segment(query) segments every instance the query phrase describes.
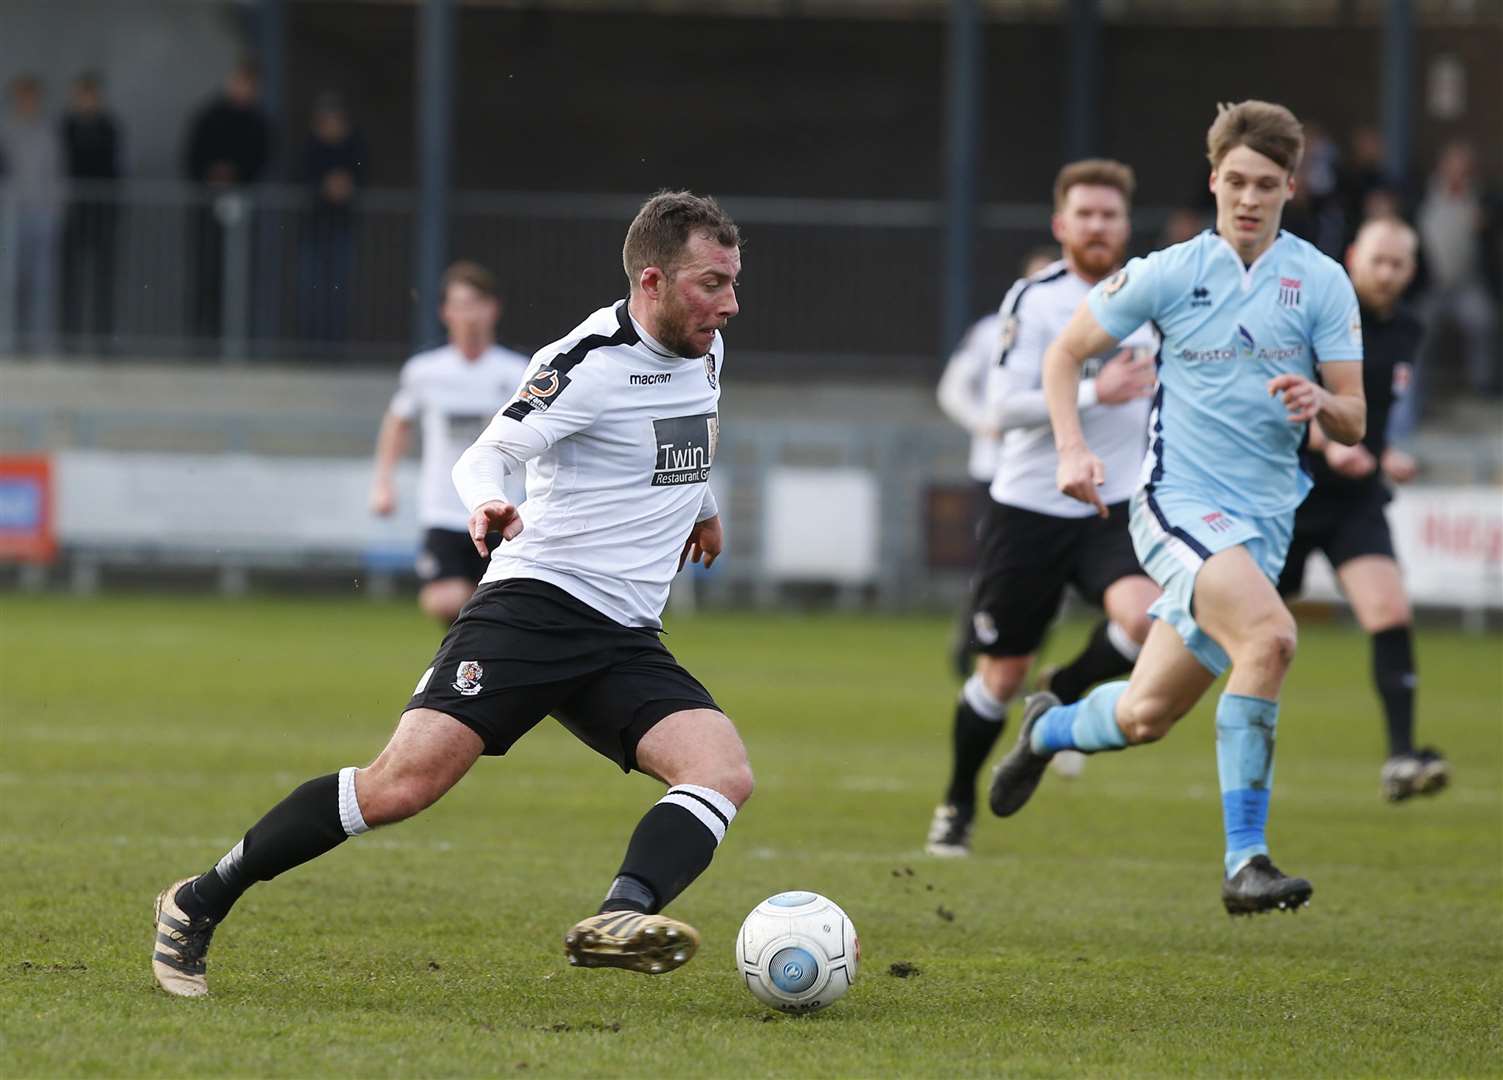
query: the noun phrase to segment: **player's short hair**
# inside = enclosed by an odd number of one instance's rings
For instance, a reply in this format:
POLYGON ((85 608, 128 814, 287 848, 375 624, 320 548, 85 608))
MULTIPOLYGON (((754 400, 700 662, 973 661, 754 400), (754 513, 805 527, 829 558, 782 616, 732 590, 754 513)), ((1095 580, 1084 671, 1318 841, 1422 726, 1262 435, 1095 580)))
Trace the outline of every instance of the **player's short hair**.
POLYGON ((1092 185, 1110 187, 1120 191, 1129 207, 1132 202, 1136 184, 1134 171, 1129 165, 1110 159, 1085 159, 1065 164, 1057 175, 1054 186, 1054 208, 1057 213, 1063 209, 1069 190, 1077 185, 1092 185))
POLYGON ((1304 138, 1301 124, 1289 109, 1279 104, 1257 100, 1247 100, 1233 104, 1218 104, 1217 116, 1207 132, 1207 155, 1213 169, 1218 167, 1228 152, 1239 146, 1246 146, 1273 161, 1290 174, 1297 169, 1303 153, 1304 138))
POLYGON ((623 267, 631 288, 635 290, 642 271, 649 266, 657 266, 670 276, 675 272, 680 255, 694 233, 703 231, 724 247, 740 247, 741 239, 738 227, 713 198, 684 191, 660 190, 645 202, 628 228, 623 249, 623 267))
POLYGON ((440 281, 440 302, 447 298, 448 289, 455 284, 466 284, 488 298, 495 299, 499 296, 495 277, 484 267, 478 263, 470 260, 461 260, 453 263, 446 269, 440 281))

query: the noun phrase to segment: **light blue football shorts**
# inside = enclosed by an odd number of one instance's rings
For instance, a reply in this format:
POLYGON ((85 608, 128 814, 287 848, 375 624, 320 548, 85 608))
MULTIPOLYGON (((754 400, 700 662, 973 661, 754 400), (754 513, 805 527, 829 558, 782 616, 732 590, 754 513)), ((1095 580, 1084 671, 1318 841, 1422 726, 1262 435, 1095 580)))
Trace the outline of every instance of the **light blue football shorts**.
POLYGON ((1194 585, 1200 568, 1214 553, 1242 544, 1271 582, 1277 584, 1291 542, 1294 511, 1271 517, 1257 517, 1231 513, 1194 494, 1147 487, 1137 490, 1130 503, 1130 532, 1137 556, 1146 573, 1162 588, 1162 596, 1149 608, 1149 615, 1172 625, 1196 659, 1214 675, 1220 676, 1231 663, 1225 650, 1195 622, 1193 615, 1194 585))

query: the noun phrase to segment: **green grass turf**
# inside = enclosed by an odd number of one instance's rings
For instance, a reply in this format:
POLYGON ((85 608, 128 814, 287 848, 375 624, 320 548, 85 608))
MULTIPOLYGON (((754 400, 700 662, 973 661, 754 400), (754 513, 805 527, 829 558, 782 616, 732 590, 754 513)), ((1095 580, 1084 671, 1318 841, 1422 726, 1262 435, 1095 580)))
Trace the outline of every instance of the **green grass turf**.
MULTIPOLYGON (((920 844, 945 771, 952 682, 943 668, 949 623, 938 619, 710 615, 675 621, 669 644, 739 721, 760 785, 710 871, 673 908, 703 932, 704 951, 688 968, 660 979, 568 968, 559 938, 603 893, 635 819, 658 795, 653 782, 620 774, 547 722, 504 760, 486 759, 450 796, 417 820, 367 836, 246 896, 213 945, 210 1000, 177 1001, 153 989, 148 962, 151 897, 172 878, 208 867, 268 807, 303 779, 371 758, 435 646, 437 634, 407 603, 131 598, 0 598, 0 1075, 34 1075, 771 1075, 1497 1075, 1503 1072, 1503 756, 1500 744, 1500 638, 1421 632, 1421 734, 1454 757, 1456 786, 1439 797, 1393 807, 1377 795, 1382 742, 1363 636, 1339 626, 1307 626, 1285 700, 1271 832, 1277 861, 1318 885, 1308 912, 1232 922, 1218 905, 1221 841, 1210 701, 1157 746, 1093 759, 1074 783, 1052 777, 1017 819, 979 821, 974 858, 943 863, 922 856, 920 844), (792 887, 820 890, 843 904, 862 934, 864 967, 849 997, 818 1016, 785 1019, 754 1002, 734 974, 733 938, 742 915, 767 894, 792 887)), ((1055 635, 1056 657, 1079 644, 1087 627, 1074 623, 1055 635)))

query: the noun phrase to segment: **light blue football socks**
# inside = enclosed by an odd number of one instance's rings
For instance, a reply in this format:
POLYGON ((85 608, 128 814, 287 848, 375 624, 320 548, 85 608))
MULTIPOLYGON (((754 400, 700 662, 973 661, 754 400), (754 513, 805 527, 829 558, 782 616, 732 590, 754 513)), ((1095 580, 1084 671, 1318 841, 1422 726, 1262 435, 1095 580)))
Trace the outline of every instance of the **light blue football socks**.
POLYGON ((1099 685, 1077 703, 1055 707, 1049 710, 1034 724, 1030 736, 1030 744, 1035 753, 1043 755, 1072 748, 1086 754, 1121 749, 1127 745, 1126 738, 1116 721, 1115 710, 1118 701, 1129 685, 1124 680, 1099 685))
POLYGON ((1225 871, 1230 878, 1249 858, 1268 853, 1265 833, 1273 775, 1273 760, 1278 709, 1278 701, 1224 692, 1218 704, 1216 724, 1217 738, 1217 758, 1226 836, 1225 871))
MULTIPOLYGON (((1252 856, 1269 853, 1265 834, 1273 772, 1273 757, 1278 710, 1278 701, 1225 692, 1219 700, 1217 715, 1217 759, 1226 836, 1225 870, 1230 877, 1252 856)), ((1115 719, 1116 704, 1129 685, 1125 681, 1101 684, 1078 703, 1049 709, 1033 726, 1029 742, 1035 753, 1046 755, 1070 748, 1087 754, 1122 749, 1128 741, 1115 719)))

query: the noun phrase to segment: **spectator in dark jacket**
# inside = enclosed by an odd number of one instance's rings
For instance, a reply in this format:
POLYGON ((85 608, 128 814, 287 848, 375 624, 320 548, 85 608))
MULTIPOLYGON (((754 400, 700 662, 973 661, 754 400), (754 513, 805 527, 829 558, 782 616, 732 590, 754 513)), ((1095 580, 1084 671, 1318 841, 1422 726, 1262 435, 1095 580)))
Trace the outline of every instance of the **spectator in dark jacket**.
POLYGON ((62 135, 67 175, 73 183, 64 229, 63 286, 63 323, 65 332, 77 342, 81 334, 95 335, 97 348, 112 333, 115 252, 118 217, 117 195, 111 185, 120 178, 120 130, 116 119, 104 106, 100 79, 87 71, 74 80, 68 109, 62 121, 62 135))
POLYGON ((305 340, 336 343, 348 337, 349 290, 352 276, 357 196, 366 176, 366 153, 363 139, 353 127, 342 101, 336 94, 324 93, 317 98, 311 120, 311 131, 303 152, 301 179, 310 189, 312 198, 309 225, 302 239, 299 292, 299 327, 305 340))
POLYGON ((270 124, 259 102, 260 90, 257 70, 249 63, 241 63, 228 75, 222 95, 203 107, 192 120, 185 149, 185 171, 189 179, 202 186, 207 202, 194 210, 189 237, 189 301, 193 331, 200 336, 216 337, 221 333, 224 247, 226 230, 235 226, 242 204, 233 197, 262 177, 271 156, 270 124))

